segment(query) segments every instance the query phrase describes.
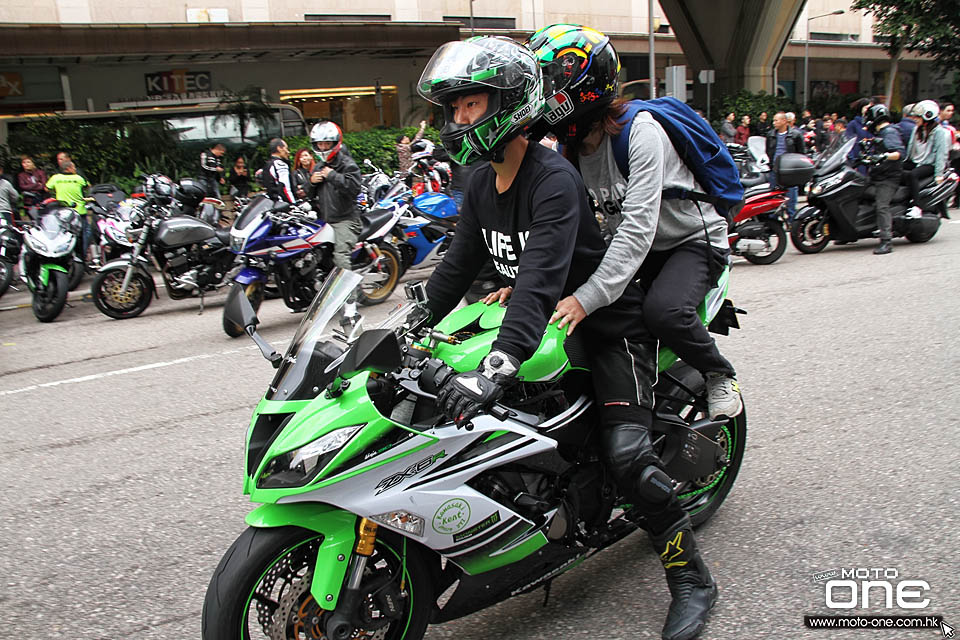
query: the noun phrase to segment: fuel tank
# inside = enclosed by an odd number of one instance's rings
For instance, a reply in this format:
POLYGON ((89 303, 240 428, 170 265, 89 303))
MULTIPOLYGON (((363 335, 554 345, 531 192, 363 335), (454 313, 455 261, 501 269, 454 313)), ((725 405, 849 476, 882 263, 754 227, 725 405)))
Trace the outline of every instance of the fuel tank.
POLYGON ((180 216, 167 219, 160 223, 156 233, 155 240, 156 244, 163 248, 175 248, 203 242, 216 236, 216 229, 211 225, 194 217, 180 216))

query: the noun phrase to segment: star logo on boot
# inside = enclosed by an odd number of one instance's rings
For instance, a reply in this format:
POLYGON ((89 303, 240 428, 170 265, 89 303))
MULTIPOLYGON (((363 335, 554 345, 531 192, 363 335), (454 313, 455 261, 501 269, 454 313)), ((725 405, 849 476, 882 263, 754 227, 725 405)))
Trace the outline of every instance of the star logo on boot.
POLYGON ((667 542, 665 549, 660 555, 661 562, 666 570, 675 567, 687 566, 687 561, 682 561, 674 562, 673 560, 684 554, 684 550, 681 546, 683 533, 682 531, 678 531, 675 537, 671 540, 667 542))

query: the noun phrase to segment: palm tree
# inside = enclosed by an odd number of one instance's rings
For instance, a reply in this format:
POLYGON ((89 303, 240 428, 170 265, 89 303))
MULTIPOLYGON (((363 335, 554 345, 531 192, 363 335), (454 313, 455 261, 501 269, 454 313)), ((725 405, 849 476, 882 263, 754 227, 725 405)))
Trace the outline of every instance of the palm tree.
POLYGON ((237 92, 227 89, 216 107, 220 111, 213 121, 214 126, 235 119, 239 127, 241 142, 245 142, 246 131, 251 123, 256 123, 263 132, 273 127, 277 122, 277 113, 264 100, 265 96, 261 88, 250 85, 237 92))

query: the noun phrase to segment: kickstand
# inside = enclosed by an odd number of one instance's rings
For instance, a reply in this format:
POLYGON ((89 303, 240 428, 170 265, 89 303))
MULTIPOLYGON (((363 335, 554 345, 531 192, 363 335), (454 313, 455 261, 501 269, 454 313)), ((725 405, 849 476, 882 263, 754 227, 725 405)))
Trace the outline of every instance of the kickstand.
POLYGON ((552 583, 552 579, 547 581, 544 585, 544 598, 542 606, 544 608, 546 608, 549 600, 552 583))
POLYGON ((201 289, 200 294, 200 309, 198 315, 202 315, 204 311, 205 298, 204 297, 204 293, 201 289))

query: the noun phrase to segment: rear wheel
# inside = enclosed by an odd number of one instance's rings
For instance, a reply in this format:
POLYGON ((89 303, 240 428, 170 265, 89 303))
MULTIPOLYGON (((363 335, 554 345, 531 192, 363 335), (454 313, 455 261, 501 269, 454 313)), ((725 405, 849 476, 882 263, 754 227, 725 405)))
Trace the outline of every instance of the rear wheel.
POLYGON ((68 277, 66 273, 56 270, 50 270, 47 285, 39 287, 33 294, 32 307, 35 317, 42 322, 52 322, 61 312, 65 306, 68 290, 68 277))
POLYGON ((829 242, 830 239, 826 224, 822 224, 822 214, 815 209, 809 209, 799 213, 793 222, 791 228, 791 240, 794 246, 802 253, 811 254, 817 253, 823 250, 829 242))
MULTIPOLYGON (((379 265, 364 274, 358 298, 359 303, 366 306, 371 306, 384 302, 393 292, 399 281, 401 270, 401 260, 399 252, 392 246, 385 244, 374 246, 373 251, 379 259, 379 265)), ((366 265, 355 265, 355 269, 366 265)), ((369 264, 369 260, 364 264, 369 264)))
MULTIPOLYGON (((747 418, 745 409, 737 417, 725 420, 718 428, 711 427, 700 432, 717 442, 729 463, 714 473, 680 485, 678 495, 682 507, 689 513, 694 526, 700 526, 714 515, 728 495, 737 477, 744 455, 747 430, 747 418)), ((657 413, 680 416, 690 427, 708 422, 705 383, 701 374, 682 361, 660 375, 655 391, 657 413)), ((662 452, 666 439, 662 436, 653 444, 658 455, 662 452)))
MULTIPOLYGON (((262 282, 253 282, 244 287, 244 292, 254 311, 258 311, 264 299, 265 289, 262 282)), ((226 307, 222 320, 222 325, 225 333, 229 336, 235 338, 244 334, 244 328, 228 320, 226 316, 226 307)))
POLYGON ((764 237, 760 238, 766 242, 766 247, 762 252, 744 254, 744 258, 753 264, 762 265, 766 265, 774 263, 784 254, 787 244, 787 235, 782 224, 777 220, 768 220, 764 222, 764 237))
MULTIPOLYGON (((316 566, 318 548, 323 538, 322 534, 296 527, 269 529, 248 528, 225 554, 214 573, 205 597, 202 614, 202 640, 247 640, 261 638, 291 640, 328 638, 324 632, 330 613, 322 609, 310 593, 310 586, 316 566)), ((429 570, 418 548, 399 537, 380 529, 373 554, 369 560, 360 588, 370 587, 360 606, 357 617, 366 623, 362 629, 356 629, 350 637, 383 640, 418 640, 423 637, 427 626, 433 597, 429 570), (380 604, 383 597, 390 597, 399 606, 394 618, 389 618, 380 604)))
POLYGON ((138 316, 149 306, 153 292, 153 281, 144 273, 137 271, 132 272, 126 291, 122 290, 126 272, 126 268, 111 268, 106 271, 100 272, 95 276, 91 288, 91 292, 95 306, 104 314, 115 319, 126 319, 138 316))
POLYGON ((13 265, 2 260, 0 260, 0 296, 2 296, 8 289, 13 277, 13 272, 14 270, 13 265))

